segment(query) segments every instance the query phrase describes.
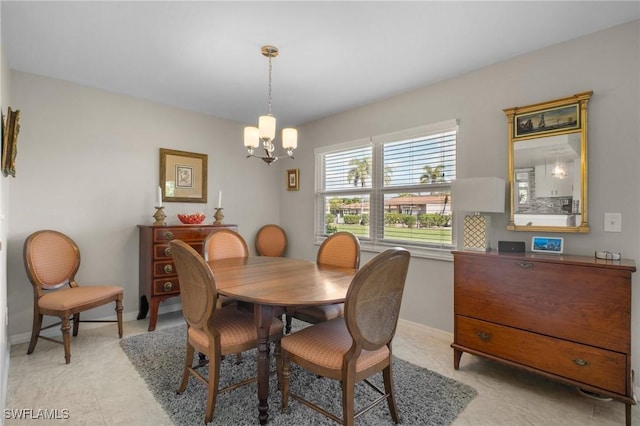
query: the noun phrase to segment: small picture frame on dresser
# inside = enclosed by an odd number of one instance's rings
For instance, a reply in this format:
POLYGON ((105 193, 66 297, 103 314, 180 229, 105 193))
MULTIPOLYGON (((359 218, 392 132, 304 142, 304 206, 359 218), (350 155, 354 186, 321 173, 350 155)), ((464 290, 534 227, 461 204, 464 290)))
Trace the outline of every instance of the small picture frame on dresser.
POLYGON ((563 253, 564 246, 564 242, 562 237, 552 237, 534 236, 532 238, 531 251, 536 253, 559 254, 563 253))

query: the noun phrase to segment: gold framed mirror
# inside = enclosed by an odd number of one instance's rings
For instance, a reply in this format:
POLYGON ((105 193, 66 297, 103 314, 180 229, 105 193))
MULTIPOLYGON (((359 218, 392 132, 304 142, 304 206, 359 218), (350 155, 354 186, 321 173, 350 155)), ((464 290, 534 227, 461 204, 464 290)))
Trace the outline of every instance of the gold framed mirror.
POLYGON ((510 218, 507 226, 507 230, 520 231, 589 233, 587 202, 588 187, 587 162, 587 104, 593 92, 589 91, 564 98, 532 105, 508 108, 503 110, 508 118, 508 144, 510 203, 510 218))

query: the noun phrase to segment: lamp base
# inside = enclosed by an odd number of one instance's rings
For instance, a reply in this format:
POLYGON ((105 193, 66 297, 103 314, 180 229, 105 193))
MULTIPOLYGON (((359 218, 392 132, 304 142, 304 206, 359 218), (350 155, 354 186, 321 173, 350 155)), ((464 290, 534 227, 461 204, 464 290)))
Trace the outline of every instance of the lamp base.
POLYGON ((465 216, 464 227, 464 250, 484 251, 485 252, 490 250, 489 234, 490 224, 490 217, 477 214, 473 215, 469 215, 465 216))

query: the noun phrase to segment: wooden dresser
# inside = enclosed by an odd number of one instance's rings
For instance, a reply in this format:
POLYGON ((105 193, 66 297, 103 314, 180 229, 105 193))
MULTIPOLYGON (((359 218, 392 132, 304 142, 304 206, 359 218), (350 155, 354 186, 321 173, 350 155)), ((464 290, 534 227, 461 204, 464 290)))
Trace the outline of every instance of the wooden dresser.
POLYGON ((150 315, 148 331, 152 331, 156 328, 159 303, 171 297, 180 295, 180 287, 168 244, 169 240, 178 239, 185 241, 197 251, 202 254, 203 244, 206 237, 211 233, 221 229, 229 229, 237 231, 237 225, 206 225, 180 225, 162 226, 138 225, 139 231, 139 289, 140 301, 138 319, 145 318, 150 307, 150 315))
POLYGON ((482 252, 454 251, 454 341, 451 346, 454 350, 454 368, 458 369, 463 351, 525 369, 588 391, 618 399, 626 404, 626 424, 631 425, 631 406, 634 402, 631 361, 631 275, 637 269, 633 260, 609 261, 582 256, 486 253, 482 252))

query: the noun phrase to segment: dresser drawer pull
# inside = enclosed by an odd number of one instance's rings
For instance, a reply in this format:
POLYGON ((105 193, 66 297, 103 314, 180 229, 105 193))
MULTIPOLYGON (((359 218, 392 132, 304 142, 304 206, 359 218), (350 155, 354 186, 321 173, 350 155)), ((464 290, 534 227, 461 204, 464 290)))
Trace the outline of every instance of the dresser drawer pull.
POLYGON ((172 282, 165 282, 163 287, 164 289, 164 291, 171 291, 173 286, 172 282))
POLYGON ((173 270, 172 265, 168 264, 164 266, 164 272, 168 274, 173 272, 173 270))
POLYGON ((491 334, 490 333, 482 332, 477 332, 476 334, 483 342, 487 342, 490 340, 491 336, 491 334))
POLYGON ((170 247, 166 247, 164 250, 165 256, 170 257, 171 255, 171 251, 170 247))
POLYGON ((584 367, 589 365, 590 363, 587 361, 580 358, 576 358, 578 359, 573 359, 573 362, 577 365, 581 367, 584 367))
POLYGON ((534 267, 534 263, 526 262, 518 262, 518 266, 519 266, 523 269, 530 269, 534 267))
POLYGON ((165 234, 165 238, 168 240, 172 240, 174 238, 174 234, 170 231, 167 231, 165 234))

